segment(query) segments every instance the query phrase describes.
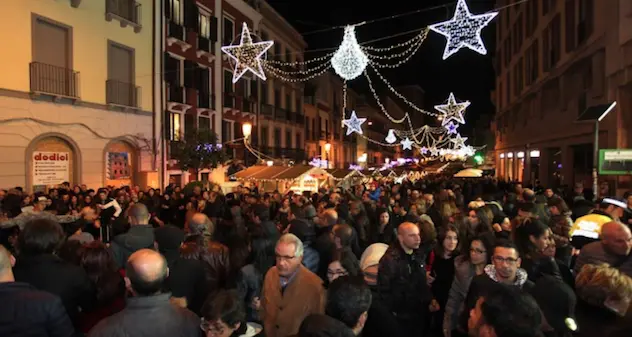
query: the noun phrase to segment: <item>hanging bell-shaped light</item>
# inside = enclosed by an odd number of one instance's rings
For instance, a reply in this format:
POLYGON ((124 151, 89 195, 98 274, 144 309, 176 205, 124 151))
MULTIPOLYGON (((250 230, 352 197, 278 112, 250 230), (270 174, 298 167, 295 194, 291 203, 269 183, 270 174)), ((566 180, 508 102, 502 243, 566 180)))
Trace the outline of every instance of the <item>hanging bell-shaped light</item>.
POLYGON ((368 58, 362 50, 356 39, 354 25, 345 27, 343 40, 337 51, 336 51, 331 60, 332 65, 336 73, 345 80, 353 80, 362 74, 368 63, 368 58))
POLYGON ((387 143, 392 144, 396 142, 397 140, 396 136, 395 136, 393 128, 392 130, 391 128, 388 132, 387 136, 386 136, 385 140, 387 143))

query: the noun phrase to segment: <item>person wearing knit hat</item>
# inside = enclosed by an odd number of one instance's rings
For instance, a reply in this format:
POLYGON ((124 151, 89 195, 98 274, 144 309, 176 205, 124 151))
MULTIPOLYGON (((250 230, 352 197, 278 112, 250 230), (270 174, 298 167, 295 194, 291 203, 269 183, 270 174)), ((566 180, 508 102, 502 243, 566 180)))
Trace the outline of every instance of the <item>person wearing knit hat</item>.
POLYGON ((382 257, 388 248, 388 245, 381 243, 375 243, 366 248, 362 255, 361 254, 360 265, 361 269, 364 275, 365 282, 371 286, 375 286, 377 283, 377 277, 379 262, 382 257))

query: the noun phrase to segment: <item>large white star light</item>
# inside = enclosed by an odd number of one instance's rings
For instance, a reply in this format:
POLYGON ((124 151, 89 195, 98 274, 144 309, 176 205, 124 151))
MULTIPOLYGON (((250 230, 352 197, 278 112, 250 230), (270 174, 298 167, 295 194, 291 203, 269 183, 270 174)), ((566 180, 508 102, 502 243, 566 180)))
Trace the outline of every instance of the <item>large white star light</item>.
POLYGON ((224 46, 220 49, 235 61, 235 69, 233 73, 232 83, 236 83, 247 71, 251 72, 262 80, 266 80, 266 77, 261 65, 262 57, 273 45, 275 41, 264 41, 253 43, 251 35, 246 23, 243 23, 241 37, 239 45, 224 46))
POLYGON ((350 135, 351 133, 356 132, 360 134, 363 134, 362 129, 361 127, 364 122, 366 122, 367 118, 358 118, 355 111, 352 111, 350 119, 343 119, 343 125, 347 127, 346 134, 346 135, 350 135))
POLYGON ((454 16, 451 20, 431 25, 428 28, 446 37, 447 41, 443 56, 444 60, 451 56, 462 48, 466 47, 484 56, 487 52, 480 35, 483 28, 487 26, 492 19, 499 13, 493 12, 477 15, 472 15, 469 10, 465 0, 458 0, 454 16))
POLYGON ((463 115, 466 109, 470 104, 469 100, 461 103, 457 103, 453 93, 450 93, 449 95, 447 104, 435 105, 434 108, 442 113, 442 125, 445 127, 449 122, 454 121, 461 124, 466 124, 463 115))
POLYGON ((353 80, 362 74, 368 64, 368 58, 361 48, 355 36, 355 26, 346 26, 344 32, 343 41, 331 59, 331 63, 336 73, 344 79, 347 80, 353 80))
POLYGON ((412 146, 413 142, 407 137, 405 139, 400 142, 403 148, 403 150, 412 150, 412 146))

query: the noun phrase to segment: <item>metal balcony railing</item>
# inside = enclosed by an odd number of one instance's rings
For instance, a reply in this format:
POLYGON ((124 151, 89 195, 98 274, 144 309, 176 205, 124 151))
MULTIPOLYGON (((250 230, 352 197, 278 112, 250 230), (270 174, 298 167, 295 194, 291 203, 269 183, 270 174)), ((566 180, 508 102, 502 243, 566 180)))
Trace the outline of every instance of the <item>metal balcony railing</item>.
POLYGON ((235 98, 234 93, 224 93, 224 97, 223 106, 227 108, 235 108, 236 106, 235 98))
POLYGON ((305 116, 301 114, 295 113, 295 122, 300 125, 306 124, 305 123, 305 116))
POLYGON ((106 80, 106 100, 107 104, 110 104, 128 107, 140 108, 140 92, 141 88, 130 83, 127 83, 115 80, 106 80))
POLYGON ((79 98, 79 72, 70 69, 42 63, 36 62, 32 62, 30 65, 30 87, 32 92, 36 93, 47 94, 71 98, 79 98))
POLYGON ((204 51, 208 53, 214 54, 213 42, 208 38, 206 38, 200 35, 199 34, 197 38, 198 44, 198 50, 204 51))
POLYGON ((272 105, 264 103, 265 104, 261 104, 261 108, 260 109, 261 115, 272 118, 274 114, 274 108, 272 105))
POLYGON ((214 109, 215 105, 215 96, 210 94, 206 92, 198 92, 198 108, 213 109, 214 109))
POLYGON ((282 120, 286 119, 286 111, 283 109, 279 107, 275 107, 275 120, 282 120))
POLYGON ((141 25, 141 4, 136 1, 132 0, 106 0, 106 14, 112 14, 131 23, 135 25, 141 25))
POLYGON ((168 36, 177 39, 181 41, 185 41, 185 31, 183 26, 175 22, 169 20, 167 28, 167 32, 168 36))
POLYGON ((168 85, 168 102, 185 103, 184 94, 184 87, 176 85, 168 85))

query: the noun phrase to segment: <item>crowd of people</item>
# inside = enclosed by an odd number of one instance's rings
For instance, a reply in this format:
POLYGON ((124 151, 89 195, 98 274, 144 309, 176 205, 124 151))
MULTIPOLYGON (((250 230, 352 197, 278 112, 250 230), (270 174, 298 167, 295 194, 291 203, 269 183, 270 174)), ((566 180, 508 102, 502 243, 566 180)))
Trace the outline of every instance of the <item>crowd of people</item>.
POLYGON ((242 186, 226 194, 215 184, 209 189, 193 184, 184 189, 169 184, 163 191, 133 187, 90 189, 65 183, 44 193, 28 193, 19 188, 0 191, 0 336, 92 336, 96 337, 141 336, 265 336, 269 337, 354 336, 377 337, 437 336, 510 337, 630 336, 632 326, 632 236, 632 196, 628 192, 623 200, 612 197, 596 200, 589 189, 577 188, 569 192, 490 179, 460 180, 437 176, 414 182, 397 183, 387 179, 350 188, 321 188, 318 193, 268 192, 242 186))

